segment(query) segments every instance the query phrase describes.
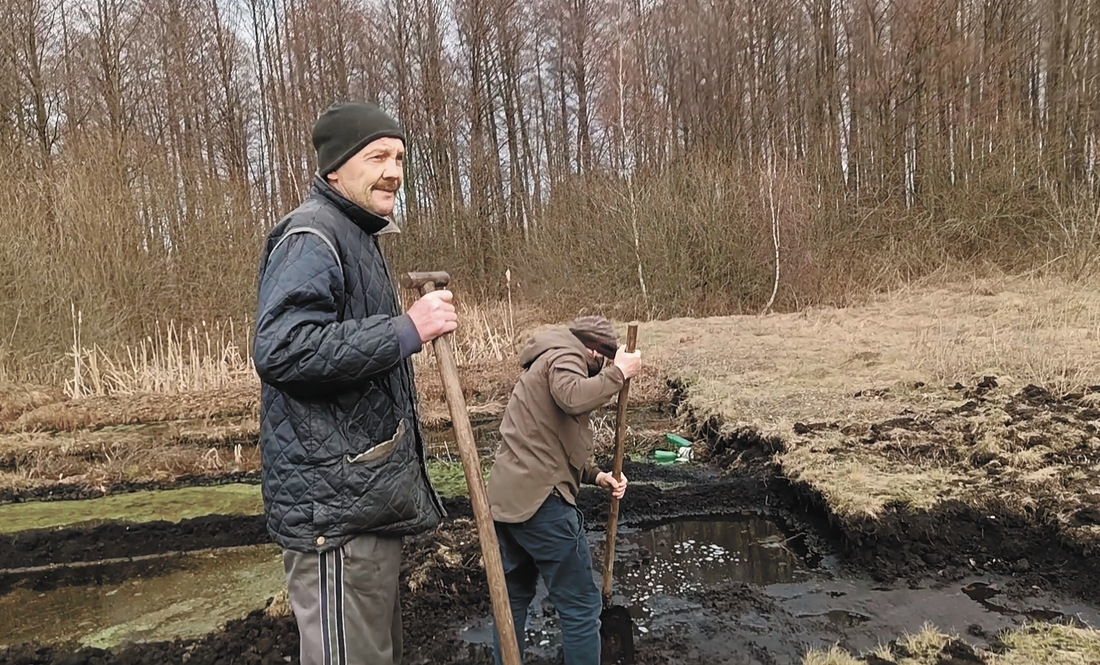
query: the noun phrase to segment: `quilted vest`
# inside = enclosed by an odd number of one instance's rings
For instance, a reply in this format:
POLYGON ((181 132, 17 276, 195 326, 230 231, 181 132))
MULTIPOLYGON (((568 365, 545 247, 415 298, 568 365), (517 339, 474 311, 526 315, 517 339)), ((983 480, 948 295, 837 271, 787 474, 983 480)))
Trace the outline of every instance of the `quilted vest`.
POLYGON ((267 527, 274 540, 285 549, 325 552, 363 533, 409 535, 432 529, 446 513, 428 478, 411 360, 402 358, 393 319, 402 315, 392 278, 379 247, 378 234, 389 229, 387 222, 345 199, 316 177, 309 198, 274 227, 265 243, 260 271, 258 308, 253 358, 261 379, 261 412, 262 484, 267 527))

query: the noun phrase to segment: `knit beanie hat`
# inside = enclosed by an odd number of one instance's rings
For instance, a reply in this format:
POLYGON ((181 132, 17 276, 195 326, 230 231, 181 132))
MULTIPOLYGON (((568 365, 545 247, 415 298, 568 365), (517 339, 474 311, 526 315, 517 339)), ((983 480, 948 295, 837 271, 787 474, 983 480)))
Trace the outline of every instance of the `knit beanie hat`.
POLYGON ((324 177, 338 168, 370 142, 382 138, 395 138, 405 142, 405 136, 399 124, 375 104, 367 102, 342 102, 331 105, 318 119, 312 129, 312 141, 317 153, 318 174, 324 177))
POLYGON ((618 337, 611 323, 605 318, 601 316, 583 316, 575 319, 568 325, 570 332, 582 342, 586 348, 593 350, 605 357, 614 360, 619 347, 618 337))

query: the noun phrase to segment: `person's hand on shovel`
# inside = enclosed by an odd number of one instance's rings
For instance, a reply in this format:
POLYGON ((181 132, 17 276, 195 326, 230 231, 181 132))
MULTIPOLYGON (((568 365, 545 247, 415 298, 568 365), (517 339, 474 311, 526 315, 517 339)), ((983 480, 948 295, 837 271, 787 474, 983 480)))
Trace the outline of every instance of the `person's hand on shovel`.
POLYGON ((625 345, 619 347, 614 359, 614 365, 620 369, 625 379, 629 380, 640 372, 641 368, 641 351, 627 352, 625 345))
MULTIPOLYGON (((618 349, 614 359, 614 365, 619 368, 625 379, 629 380, 641 371, 641 351, 627 352, 626 346, 622 345, 618 349)), ((620 473, 620 479, 616 480, 612 473, 600 472, 596 478, 596 484, 608 490, 614 498, 620 499, 624 496, 628 480, 625 475, 620 473)))
POLYGON ((428 293, 419 298, 409 309, 407 313, 416 328, 422 343, 426 344, 438 337, 453 331, 457 328, 458 322, 456 310, 453 301, 453 293, 448 290, 437 290, 428 293))
POLYGON ((605 472, 600 472, 596 478, 596 484, 608 490, 615 499, 622 499, 625 493, 628 482, 626 475, 621 473, 621 477, 618 481, 614 478, 613 474, 605 472))

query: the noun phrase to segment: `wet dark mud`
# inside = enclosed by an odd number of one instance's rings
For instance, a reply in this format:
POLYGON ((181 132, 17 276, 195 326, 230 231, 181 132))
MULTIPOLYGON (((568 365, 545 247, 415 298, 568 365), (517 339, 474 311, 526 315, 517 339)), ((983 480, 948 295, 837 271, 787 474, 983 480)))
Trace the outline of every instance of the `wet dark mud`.
MULTIPOLYGON (((31 570, 9 570, 2 579, 5 593, 33 591, 45 594, 65 586, 117 584, 130 579, 168 574, 181 566, 178 555, 156 556, 181 550, 231 547, 268 541, 260 518, 225 518, 215 516, 176 524, 102 525, 92 528, 16 534, 4 541, 6 561, 28 564, 31 570), (137 556, 152 556, 138 561, 102 561, 137 556), (48 563, 80 563, 48 569, 48 563)), ((402 577, 406 586, 403 598, 408 662, 484 662, 486 648, 459 640, 457 626, 488 614, 488 596, 468 500, 447 499, 448 518, 440 532, 407 540, 402 577)), ((263 640, 281 625, 296 635, 294 624, 254 614, 243 620, 230 622, 224 631, 195 640, 159 641, 117 646, 106 652, 71 644, 17 646, 0 652, 0 662, 25 663, 146 663, 175 662, 187 652, 189 662, 285 662, 287 656, 296 662, 296 644, 285 639, 263 640)), ((726 482, 692 485, 664 491, 648 485, 636 484, 634 496, 623 502, 623 523, 643 519, 651 522, 694 514, 737 514, 756 511, 763 487, 757 481, 733 480, 726 482)), ((588 526, 601 527, 606 518, 607 500, 601 493, 585 491, 580 498, 588 526)), ((644 476, 645 468, 634 468, 637 476, 644 476)), ((602 539, 600 531, 594 531, 593 539, 602 539)), ((678 479, 691 473, 678 470, 678 479)))
POLYGON ((34 568, 51 565, 95 561, 215 548, 255 545, 271 542, 262 516, 235 516, 212 515, 175 522, 161 521, 137 523, 108 523, 95 526, 32 531, 0 536, 0 581, 11 569, 34 568))
MULTIPOLYGON (((93 525, 28 531, 0 535, 0 589, 6 575, 17 569, 36 568, 61 565, 211 549, 265 544, 271 541, 262 515, 210 515, 173 522, 160 520, 140 523, 108 522, 93 525)), ((472 517, 472 510, 466 498, 444 498, 443 502, 450 519, 472 517)))
MULTIPOLYGON (((1046 515, 1041 513, 1030 515, 988 508, 980 510, 959 502, 946 502, 932 511, 917 513, 894 511, 875 520, 835 525, 842 532, 840 554, 848 566, 867 571, 879 581, 935 579, 951 582, 972 575, 992 574, 1008 576, 1012 593, 1026 594, 1036 591, 1061 591, 1092 601, 1100 601, 1100 561, 1091 547, 1067 541, 1046 515)), ((815 498, 810 490, 801 488, 809 500, 815 498)))

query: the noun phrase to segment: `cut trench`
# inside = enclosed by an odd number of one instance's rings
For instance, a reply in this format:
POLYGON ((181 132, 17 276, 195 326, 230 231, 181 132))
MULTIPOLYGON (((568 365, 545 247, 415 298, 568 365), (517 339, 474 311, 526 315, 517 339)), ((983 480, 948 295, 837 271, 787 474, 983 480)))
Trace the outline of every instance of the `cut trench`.
POLYGON ((156 521, 178 522, 210 515, 231 515, 248 516, 262 514, 263 506, 260 485, 254 484, 232 483, 208 487, 188 487, 170 490, 139 491, 77 501, 29 502, 0 505, 0 534, 13 534, 26 531, 65 528, 92 527, 113 522, 138 523, 156 521))

